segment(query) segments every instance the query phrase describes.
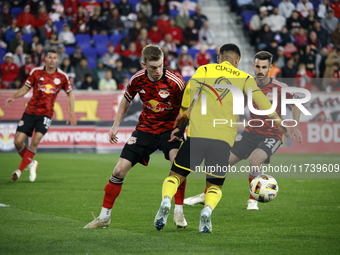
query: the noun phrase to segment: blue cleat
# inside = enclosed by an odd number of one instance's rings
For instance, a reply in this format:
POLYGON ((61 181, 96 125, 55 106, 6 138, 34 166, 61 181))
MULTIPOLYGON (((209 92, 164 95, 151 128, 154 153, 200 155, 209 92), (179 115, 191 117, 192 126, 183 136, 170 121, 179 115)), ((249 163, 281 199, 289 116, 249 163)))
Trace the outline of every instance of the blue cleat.
POLYGON ((167 220, 170 210, 171 207, 171 203, 169 199, 163 199, 158 212, 157 213, 155 217, 154 223, 155 229, 161 232, 166 224, 167 220))

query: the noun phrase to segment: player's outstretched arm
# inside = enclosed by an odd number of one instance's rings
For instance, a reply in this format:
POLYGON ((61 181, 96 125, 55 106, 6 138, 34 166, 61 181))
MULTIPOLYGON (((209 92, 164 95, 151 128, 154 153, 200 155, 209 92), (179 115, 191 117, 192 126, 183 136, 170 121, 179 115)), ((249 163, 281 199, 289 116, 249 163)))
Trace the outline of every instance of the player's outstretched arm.
POLYGON ((124 97, 123 97, 119 105, 117 115, 115 120, 109 132, 109 142, 113 144, 117 143, 118 142, 118 138, 117 135, 121 121, 122 121, 130 105, 130 102, 124 97))
MULTIPOLYGON (((296 126, 289 129, 288 132, 290 133, 289 136, 291 139, 296 140, 300 145, 302 142, 302 135, 299 129, 298 128, 298 124, 296 126)), ((300 110, 295 104, 292 109, 292 117, 296 122, 297 123, 299 123, 300 115, 300 110)))
POLYGON ((67 121, 66 124, 69 124, 73 126, 77 124, 77 121, 75 116, 74 107, 74 101, 75 103, 74 95, 72 91, 69 91, 71 92, 67 93, 68 97, 68 106, 69 116, 67 121))
POLYGON ((30 89, 29 87, 24 85, 23 87, 19 89, 16 93, 11 96, 5 101, 6 107, 10 108, 10 102, 14 102, 16 98, 23 97, 30 89))

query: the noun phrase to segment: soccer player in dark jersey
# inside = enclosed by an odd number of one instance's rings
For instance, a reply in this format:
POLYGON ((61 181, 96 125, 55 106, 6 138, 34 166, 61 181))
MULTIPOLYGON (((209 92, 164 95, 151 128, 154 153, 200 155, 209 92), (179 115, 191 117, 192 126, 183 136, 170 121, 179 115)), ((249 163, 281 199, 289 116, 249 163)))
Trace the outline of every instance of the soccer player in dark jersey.
MULTIPOLYGON (((243 132, 242 137, 240 141, 236 141, 231 150, 229 161, 230 165, 234 165, 241 160, 249 158, 249 162, 251 171, 249 173, 249 184, 257 175, 261 174, 261 165, 264 163, 268 163, 271 156, 279 147, 282 143, 282 135, 277 126, 276 125, 272 126, 271 122, 266 121, 267 116, 262 116, 250 113, 250 120, 261 120, 259 121, 252 121, 252 126, 247 126, 243 132), (264 122, 263 126, 260 125, 264 122)), ((273 88, 277 88, 278 92, 277 96, 278 100, 276 111, 281 118, 281 89, 289 86, 275 79, 269 77, 268 75, 272 62, 273 55, 270 52, 262 51, 255 54, 253 66, 256 81, 258 86, 271 102, 273 88)), ((185 199, 184 203, 188 205, 192 205, 200 203, 204 203, 206 189, 205 192, 185 199)), ((287 129, 290 132, 289 137, 296 139, 298 143, 302 143, 302 135, 297 126, 287 129)), ((247 210, 258 210, 258 203, 251 195, 249 196, 247 210)), ((292 117, 297 123, 299 122, 300 112, 299 108, 295 104, 292 108, 292 117)), ((298 97, 295 94, 287 93, 286 97, 291 99, 298 97)), ((258 109, 257 105, 253 102, 254 108, 258 109)))
POLYGON ((234 101, 239 100, 238 95, 234 95, 230 90, 237 91, 241 95, 250 93, 253 99, 261 110, 268 110, 268 117, 272 119, 278 126, 283 133, 287 131, 281 124, 282 120, 275 111, 272 111, 270 102, 257 86, 253 77, 237 68, 241 55, 240 51, 237 45, 233 44, 225 44, 220 49, 220 54, 218 58, 219 64, 209 64, 199 67, 186 86, 181 105, 181 110, 177 120, 181 121, 189 115, 189 121, 187 134, 188 138, 182 144, 175 159, 170 172, 170 176, 164 180, 162 188, 162 201, 158 212, 155 217, 154 225, 157 230, 161 231, 166 224, 171 204, 171 200, 176 192, 178 187, 186 178, 191 171, 200 171, 202 162, 204 159, 204 167, 202 172, 206 172, 206 179, 207 191, 205 199, 205 207, 201 210, 199 232, 210 233, 212 230, 211 217, 213 209, 216 207, 222 196, 221 188, 224 182, 227 172, 225 168, 230 164, 228 162, 231 146, 233 146, 235 137, 237 133, 237 128, 236 124, 238 115, 234 114, 234 101), (229 124, 215 125, 217 120, 228 120, 229 124))
POLYGON ((22 158, 21 162, 17 170, 12 173, 12 178, 15 182, 21 175, 22 172, 26 167, 29 171, 29 181, 34 182, 36 178, 36 170, 38 165, 37 161, 33 159, 37 151, 38 145, 50 126, 52 121, 54 103, 60 90, 64 90, 68 96, 68 107, 69 115, 68 122, 72 125, 76 125, 76 120, 74 112, 74 97, 71 85, 66 74, 56 67, 59 60, 56 51, 50 49, 47 53, 46 62, 45 66, 38 67, 31 70, 24 86, 14 94, 6 100, 6 106, 10 108, 10 102, 14 102, 16 98, 23 97, 31 89, 33 89, 33 95, 30 100, 18 125, 14 141, 15 146, 19 154, 22 158), (35 131, 29 146, 28 147, 25 143, 27 136, 32 137, 33 131, 35 131))
MULTIPOLYGON (((167 159, 172 163, 176 155, 180 145, 180 141, 169 142, 172 132, 178 129, 173 130, 174 123, 179 111, 185 84, 183 78, 172 71, 163 68, 164 58, 163 53, 159 47, 154 45, 148 45, 142 51, 143 69, 139 71, 131 77, 127 88, 119 106, 116 118, 109 133, 109 139, 112 144, 118 143, 117 133, 122 120, 129 107, 131 102, 138 93, 143 105, 143 109, 141 113, 135 130, 121 152, 120 157, 104 190, 105 192, 100 215, 83 228, 97 228, 109 226, 110 222, 111 211, 115 201, 121 191, 124 178, 132 167, 137 163, 148 165, 149 156, 158 149, 162 151, 167 159)), ((174 221, 178 228, 185 228, 187 224, 183 214, 184 184, 178 195, 178 202, 175 201, 175 212, 174 221)))

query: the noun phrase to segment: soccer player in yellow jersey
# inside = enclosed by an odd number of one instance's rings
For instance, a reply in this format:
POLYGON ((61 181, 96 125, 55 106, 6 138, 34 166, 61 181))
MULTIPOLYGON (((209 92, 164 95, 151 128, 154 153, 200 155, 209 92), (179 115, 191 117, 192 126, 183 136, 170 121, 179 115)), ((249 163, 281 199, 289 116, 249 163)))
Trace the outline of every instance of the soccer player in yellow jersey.
POLYGON ((275 111, 271 110, 271 103, 257 86, 253 77, 237 68, 241 55, 239 48, 234 44, 225 44, 220 49, 220 54, 218 58, 218 64, 211 64, 200 66, 188 83, 183 96, 180 113, 177 119, 177 124, 182 123, 186 118, 190 119, 187 134, 188 138, 184 141, 179 150, 171 169, 169 177, 164 180, 162 190, 162 201, 154 222, 155 228, 160 231, 165 227, 171 204, 171 200, 176 192, 178 187, 186 178, 191 171, 201 171, 206 173, 206 180, 207 190, 205 198, 205 205, 200 215, 199 232, 210 233, 212 229, 211 218, 212 212, 222 197, 221 188, 224 182, 229 163, 228 159, 237 131, 237 114, 233 114, 235 110, 234 103, 243 98, 243 94, 251 96, 261 110, 270 110, 265 113, 278 125, 282 133, 287 131, 281 124, 281 120, 275 111), (204 167, 200 166, 204 159, 204 167), (243 93, 240 98, 239 92, 243 93), (252 95, 248 94, 251 90, 252 95))

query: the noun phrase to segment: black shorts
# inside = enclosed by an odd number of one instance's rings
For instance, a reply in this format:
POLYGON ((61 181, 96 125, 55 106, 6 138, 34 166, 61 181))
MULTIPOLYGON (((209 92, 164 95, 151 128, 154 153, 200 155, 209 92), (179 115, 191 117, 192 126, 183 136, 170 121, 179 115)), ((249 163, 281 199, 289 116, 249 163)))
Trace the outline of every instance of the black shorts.
POLYGON ((16 132, 20 132, 24 133, 28 136, 31 137, 34 130, 36 131, 34 132, 39 132, 45 135, 49 128, 52 122, 52 120, 49 116, 41 115, 33 115, 25 113, 24 113, 21 119, 18 124, 16 132))
POLYGON ((183 142, 177 155, 174 163, 171 170, 183 176, 187 176, 189 173, 189 171, 198 172, 203 172, 207 174, 207 180, 212 183, 218 185, 222 185, 225 177, 228 171, 229 161, 228 162, 231 147, 228 143, 224 141, 211 139, 201 138, 189 138, 183 142), (201 164, 204 159, 204 163, 202 166, 201 164))
POLYGON ((279 139, 274 138, 263 135, 250 133, 245 131, 243 131, 241 140, 235 142, 233 148, 232 146, 231 152, 235 155, 240 159, 247 159, 253 151, 257 148, 259 148, 265 151, 268 156, 268 157, 265 162, 265 163, 269 163, 270 161, 270 156, 275 153, 275 151, 279 148, 282 143, 279 139))
POLYGON ((169 152, 173 149, 178 149, 181 143, 180 141, 168 142, 169 141, 172 130, 159 134, 153 134, 144 132, 139 130, 135 130, 132 134, 128 141, 125 145, 121 153, 120 157, 129 160, 133 167, 136 163, 140 163, 147 166, 150 158, 150 155, 158 149, 164 152, 165 158, 169 160, 169 152))

